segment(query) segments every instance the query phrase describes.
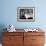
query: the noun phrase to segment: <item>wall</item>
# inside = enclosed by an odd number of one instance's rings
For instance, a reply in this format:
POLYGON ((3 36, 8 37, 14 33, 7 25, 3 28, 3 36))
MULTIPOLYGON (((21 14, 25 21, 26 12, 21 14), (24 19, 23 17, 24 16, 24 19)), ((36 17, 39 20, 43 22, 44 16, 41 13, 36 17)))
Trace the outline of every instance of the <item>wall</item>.
POLYGON ((45 3, 46 5, 46 0, 0 0, 0 30, 1 32, 2 26, 3 28, 9 26, 7 25, 12 24, 17 28, 23 29, 26 28, 39 28, 37 27, 42 28, 46 33, 46 7, 45 3), (27 6, 32 7, 32 6, 35 7, 35 22, 18 22, 17 19, 17 7, 21 7, 19 6, 25 6, 29 7, 27 6))
POLYGON ((45 23, 46 17, 46 4, 45 6, 46 2, 44 0, 40 1, 42 0, 1 0, 1 11, 0 20, 0 24, 4 24, 6 26, 10 24, 16 25, 14 26, 17 28, 28 28, 31 27, 29 28, 34 27, 41 27, 46 28, 46 21, 45 23), (35 22, 18 22, 17 19, 17 7, 21 7, 19 6, 25 6, 29 7, 27 6, 32 7, 32 6, 35 7, 35 22))

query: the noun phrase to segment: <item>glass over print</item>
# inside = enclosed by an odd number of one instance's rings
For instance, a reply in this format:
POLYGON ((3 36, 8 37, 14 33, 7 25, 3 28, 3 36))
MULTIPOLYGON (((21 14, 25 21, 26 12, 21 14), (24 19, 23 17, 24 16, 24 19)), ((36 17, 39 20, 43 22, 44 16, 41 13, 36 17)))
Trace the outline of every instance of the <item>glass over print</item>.
POLYGON ((31 22, 35 20, 35 8, 33 7, 18 7, 17 12, 17 20, 20 21, 31 21, 31 22))

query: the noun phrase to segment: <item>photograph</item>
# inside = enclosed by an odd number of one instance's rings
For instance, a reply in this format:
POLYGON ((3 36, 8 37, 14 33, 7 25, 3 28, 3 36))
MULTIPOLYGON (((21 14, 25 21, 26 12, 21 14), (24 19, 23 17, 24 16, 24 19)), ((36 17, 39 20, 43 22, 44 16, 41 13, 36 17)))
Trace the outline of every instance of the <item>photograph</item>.
POLYGON ((34 21, 35 14, 34 11, 35 13, 35 8, 33 7, 18 7, 17 12, 17 20, 20 21, 34 21))

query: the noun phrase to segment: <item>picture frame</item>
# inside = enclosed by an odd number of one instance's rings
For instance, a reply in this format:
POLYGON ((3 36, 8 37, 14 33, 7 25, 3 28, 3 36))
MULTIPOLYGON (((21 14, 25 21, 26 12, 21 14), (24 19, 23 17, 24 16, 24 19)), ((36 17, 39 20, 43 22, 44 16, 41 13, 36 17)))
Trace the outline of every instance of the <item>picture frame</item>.
POLYGON ((17 10, 17 21, 26 22, 34 22, 35 20, 35 7, 18 7, 17 10))

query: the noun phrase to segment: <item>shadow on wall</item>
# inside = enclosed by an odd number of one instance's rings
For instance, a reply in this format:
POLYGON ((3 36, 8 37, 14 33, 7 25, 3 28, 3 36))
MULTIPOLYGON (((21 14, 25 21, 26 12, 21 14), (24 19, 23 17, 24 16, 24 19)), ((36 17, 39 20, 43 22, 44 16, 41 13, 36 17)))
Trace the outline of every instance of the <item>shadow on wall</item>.
POLYGON ((7 30, 4 30, 4 28, 6 28, 4 24, 0 24, 0 43, 2 43, 2 38, 3 34, 1 34, 7 30))

